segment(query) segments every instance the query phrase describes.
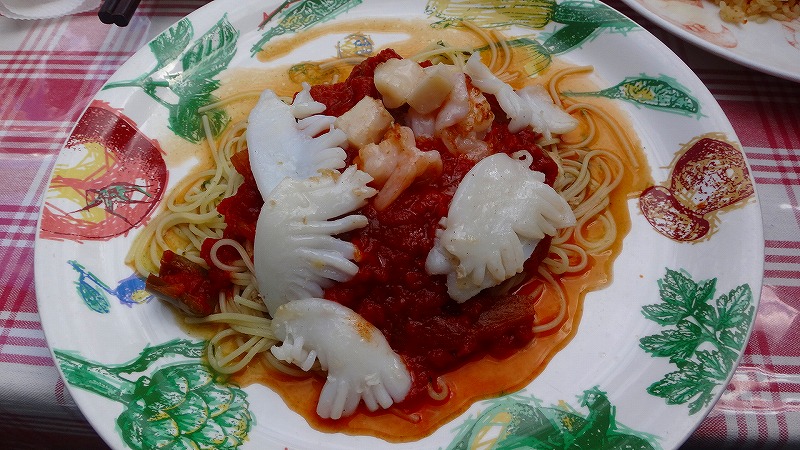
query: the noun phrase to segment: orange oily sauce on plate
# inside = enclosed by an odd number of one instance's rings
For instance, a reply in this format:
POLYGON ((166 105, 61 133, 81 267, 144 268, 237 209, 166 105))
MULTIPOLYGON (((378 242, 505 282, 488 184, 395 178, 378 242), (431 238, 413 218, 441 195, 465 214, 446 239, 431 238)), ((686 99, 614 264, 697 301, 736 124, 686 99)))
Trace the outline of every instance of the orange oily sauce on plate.
MULTIPOLYGON (((396 407, 371 413, 361 406, 353 416, 335 420, 321 419, 316 413, 316 404, 326 377, 324 371, 312 376, 297 378, 281 373, 264 362, 252 363, 242 372, 233 375, 233 381, 244 386, 256 383, 265 385, 277 392, 291 409, 304 417, 312 427, 320 431, 373 436, 392 442, 414 441, 427 436, 479 400, 513 392, 526 386, 543 371, 550 359, 571 340, 577 330, 582 312, 582 302, 585 295, 610 283, 613 261, 622 249, 622 240, 631 228, 627 201, 653 182, 638 140, 623 130, 633 130, 623 113, 611 100, 592 98, 584 101, 597 107, 612 117, 622 134, 619 139, 602 120, 596 120, 597 137, 590 148, 607 150, 620 157, 625 164, 621 182, 609 196, 610 204, 607 211, 613 218, 617 232, 615 240, 608 250, 590 256, 587 268, 576 274, 555 277, 566 295, 567 315, 555 329, 539 334, 525 347, 502 360, 487 356, 471 359, 442 377, 449 388, 449 396, 443 401, 428 400, 412 411, 404 411, 396 407), (631 163, 629 154, 637 160, 631 163)), ((468 45, 474 47, 484 45, 476 35, 462 30, 432 30, 426 23, 380 20, 322 25, 302 34, 270 43, 258 56, 262 61, 276 58, 303 44, 335 32, 407 32, 408 40, 387 45, 406 57, 418 52, 423 44, 443 40, 452 45, 468 45)), ((290 96, 301 88, 301 81, 316 83, 345 79, 350 66, 336 65, 322 69, 312 63, 301 71, 280 69, 232 70, 217 93, 222 98, 238 92, 271 88, 281 95, 290 96)), ((548 323, 560 312, 558 293, 545 283, 543 291, 536 301, 536 324, 548 323)), ((559 91, 596 91, 585 73, 566 77, 559 82, 559 91)), ((227 107, 232 118, 243 118, 258 99, 254 97, 227 107)), ((535 81, 545 86, 553 74, 570 67, 563 62, 554 61, 535 81)), ((582 119, 578 129, 562 137, 565 142, 580 142, 592 128, 582 119)), ((590 238, 603 233, 603 225, 597 220, 586 225, 583 235, 590 238)), ((514 61, 507 71, 524 73, 522 65, 514 61)), ((525 85, 525 75, 510 83, 515 89, 525 85)), ((517 293, 530 294, 533 288, 531 284, 520 288, 517 293)))

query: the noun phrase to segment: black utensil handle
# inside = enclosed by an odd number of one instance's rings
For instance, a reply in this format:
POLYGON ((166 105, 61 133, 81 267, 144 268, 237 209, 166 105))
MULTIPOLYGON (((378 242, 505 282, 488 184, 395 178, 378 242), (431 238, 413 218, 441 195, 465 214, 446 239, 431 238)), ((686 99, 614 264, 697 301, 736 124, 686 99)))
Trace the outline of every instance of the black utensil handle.
POLYGON ((113 16, 114 10, 117 6, 120 0, 105 0, 101 6, 98 12, 98 16, 101 21, 106 24, 113 24, 114 22, 113 16))
POLYGON ((116 6, 112 15, 114 21, 118 26, 123 27, 128 25, 140 2, 140 0, 132 0, 128 1, 119 1, 116 6))

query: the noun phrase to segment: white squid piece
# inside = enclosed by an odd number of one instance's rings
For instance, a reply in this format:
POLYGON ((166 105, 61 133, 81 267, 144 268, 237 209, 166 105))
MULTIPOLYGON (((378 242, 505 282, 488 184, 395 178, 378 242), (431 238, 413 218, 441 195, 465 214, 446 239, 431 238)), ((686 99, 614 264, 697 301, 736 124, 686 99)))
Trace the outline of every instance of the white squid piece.
POLYGON ((544 174, 529 169, 533 157, 526 151, 519 151, 512 158, 505 154, 496 154, 483 159, 469 171, 459 185, 450 205, 447 217, 442 220, 443 229, 438 230, 434 245, 426 259, 426 272, 447 275, 448 295, 461 304, 485 288, 497 285, 522 271, 525 261, 529 258, 539 241, 547 235, 555 235, 558 229, 574 225, 576 220, 570 206, 553 188, 544 183, 544 174))
POLYGON ((471 77, 471 82, 482 91, 496 96, 499 105, 511 120, 508 127, 513 134, 530 125, 533 130, 544 135, 549 140, 553 134, 562 134, 571 131, 577 127, 578 122, 561 108, 554 104, 548 93, 539 85, 528 86, 519 91, 514 91, 512 87, 498 78, 483 64, 478 53, 473 53, 465 65, 464 72, 471 77))
POLYGON ((359 271, 353 260, 355 256, 355 246, 333 236, 367 226, 367 218, 362 215, 349 214, 365 205, 367 199, 375 194, 376 190, 366 185, 373 179, 352 165, 342 173, 333 170, 302 180, 286 177, 266 198, 258 219, 254 244, 254 266, 257 285, 270 314, 274 315, 279 306, 290 301, 310 297, 321 297, 324 289, 336 282, 348 281, 359 271))
POLYGON ((272 347, 271 352, 278 359, 297 366, 307 372, 317 359, 322 369, 328 372, 317 406, 317 414, 323 418, 337 419, 351 415, 362 400, 370 411, 389 407, 405 398, 411 387, 411 376, 401 359, 391 348, 381 332, 355 312, 335 302, 318 298, 308 298, 287 303, 276 310, 273 316, 272 327, 277 338, 283 341, 282 345, 272 347))
POLYGON ((246 134, 250 163, 259 190, 264 198, 286 177, 302 179, 318 175, 319 170, 341 169, 345 167, 346 152, 341 146, 347 144, 347 138, 344 132, 334 127, 335 117, 318 115, 326 106, 311 99, 308 85, 304 84, 303 90, 297 94, 292 105, 287 105, 272 91, 268 89, 263 92, 258 102, 249 115, 249 122, 246 134))

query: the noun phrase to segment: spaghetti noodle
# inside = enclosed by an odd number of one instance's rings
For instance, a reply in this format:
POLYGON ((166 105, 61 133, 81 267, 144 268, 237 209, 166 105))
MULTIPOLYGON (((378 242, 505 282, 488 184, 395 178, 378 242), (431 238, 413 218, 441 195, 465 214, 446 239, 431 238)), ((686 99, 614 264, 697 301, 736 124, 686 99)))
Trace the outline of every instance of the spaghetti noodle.
MULTIPOLYGON (((207 357, 211 367, 222 373, 235 373, 247 367, 257 358, 289 376, 307 376, 307 373, 278 361, 268 350, 278 341, 271 330, 271 319, 256 287, 252 262, 253 243, 222 238, 226 223, 217 210, 218 203, 235 193, 244 180, 232 162, 234 155, 247 149, 245 121, 230 124, 218 139, 214 138, 204 117, 208 146, 213 159, 212 168, 189 175, 174 188, 165 203, 165 208, 136 238, 126 260, 142 277, 157 273, 163 252, 170 250, 199 265, 209 268, 202 252, 205 239, 216 240, 209 252, 213 266, 230 274, 232 289, 219 292, 216 313, 202 317, 185 319, 188 323, 214 327, 218 330, 209 341, 207 357), (219 256, 222 251, 236 254, 235 262, 219 256)), ((570 101, 560 96, 558 85, 565 78, 590 73, 591 67, 561 69, 552 76, 548 88, 552 99, 580 122, 581 136, 573 141, 562 135, 538 142, 558 165, 558 175, 553 187, 572 207, 578 223, 573 227, 562 229, 552 240, 548 251, 535 273, 515 277, 495 289, 515 292, 522 282, 532 302, 544 296, 553 296, 558 306, 557 313, 532 327, 533 334, 549 333, 561 326, 567 315, 568 294, 558 278, 583 273, 591 264, 595 255, 609 251, 618 239, 614 216, 609 210, 611 193, 618 186, 626 169, 622 158, 613 151, 595 148, 599 135, 608 131, 624 150, 623 155, 637 168, 633 145, 613 118, 595 105, 570 101)), ((513 51, 493 32, 495 39, 480 28, 464 24, 488 43, 491 53, 490 68, 505 79, 513 79, 516 75, 507 71, 512 65, 513 51)), ((438 45, 411 58, 418 61, 444 62, 463 67, 468 49, 438 45)), ((450 395, 450 389, 444 377, 437 377, 428 384, 428 394, 434 401, 442 401, 450 395)), ((253 97, 256 92, 244 92, 207 107, 204 111, 253 97)))

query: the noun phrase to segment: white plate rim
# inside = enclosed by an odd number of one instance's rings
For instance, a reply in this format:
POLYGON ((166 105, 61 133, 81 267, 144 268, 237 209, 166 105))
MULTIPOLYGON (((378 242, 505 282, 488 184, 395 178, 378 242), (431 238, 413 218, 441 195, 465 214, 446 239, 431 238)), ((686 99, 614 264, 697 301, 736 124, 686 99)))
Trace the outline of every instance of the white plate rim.
MULTIPOLYGON (((723 58, 748 68, 791 81, 800 82, 800 70, 793 70, 788 67, 782 67, 766 61, 752 60, 736 51, 711 42, 672 23, 666 19, 656 11, 650 9, 636 0, 620 0, 629 7, 668 32, 694 45, 723 58)), ((735 36, 747 39, 748 34, 746 30, 748 26, 752 28, 762 25, 754 23, 742 26, 724 23, 720 19, 719 21, 738 30, 735 36)), ((706 0, 702 0, 706 8, 717 8, 706 0)), ((795 57, 800 59, 800 49, 795 57)), ((769 24, 773 29, 775 24, 769 24)), ((794 22, 800 22, 797 18, 794 22)), ((789 59, 792 55, 786 55, 789 59)))
MULTIPOLYGON (((98 427, 96 416, 86 412, 92 409, 91 401, 87 401, 85 393, 67 383, 69 389, 79 406, 94 427, 98 427)), ((47 302, 37 295, 37 300, 39 305, 42 324, 49 341, 49 336, 54 325, 59 319, 51 315, 52 311, 47 306, 47 302)), ((36 286, 38 292, 43 292, 47 290, 45 286, 45 275, 41 272, 45 269, 47 256, 36 250, 35 256, 36 286)), ((214 11, 222 11, 223 7, 219 6, 219 2, 214 2, 189 15, 188 18, 197 19, 214 11)), ((702 417, 694 415, 694 426, 673 442, 676 447, 686 439, 694 428, 699 424, 702 417)), ((668 52, 674 56, 669 49, 658 41, 643 29, 638 32, 655 41, 647 43, 659 47, 664 51, 668 52)), ((105 440, 110 444, 115 441, 112 431, 103 426, 103 430, 98 430, 105 440)), ((704 107, 708 105, 714 114, 722 114, 721 107, 712 99, 711 103, 704 103, 704 107)), ((756 305, 760 296, 760 277, 759 282, 752 285, 753 297, 756 305)), ((762 245, 760 250, 763 254, 763 229, 758 228, 756 241, 760 241, 762 245)), ((729 139, 736 141, 734 133, 728 122, 728 129, 722 130, 730 134, 729 139)), ((763 264, 763 255, 759 259, 761 268, 750 267, 750 269, 762 274, 763 264)), ((681 66, 681 71, 692 71, 678 59, 676 63, 681 66)), ((38 232, 35 245, 38 250, 42 239, 38 232)), ((722 394, 723 390, 718 390, 712 405, 722 394)), ((703 410, 702 416, 710 412, 711 406, 703 410)), ((41 230, 41 214, 38 223, 37 230, 41 230)), ((753 202, 758 208, 757 193, 753 202)), ((733 369, 728 375, 728 381, 733 374, 733 369)), ((752 323, 747 332, 752 332, 752 323)), ((43 197, 42 202, 43 207, 46 199, 43 197)), ((138 52, 146 51, 147 46, 138 52)), ((740 352, 738 358, 740 359, 743 352, 740 352)), ((51 343, 51 351, 55 348, 51 343)), ((760 211, 756 214, 760 217, 760 211)))

